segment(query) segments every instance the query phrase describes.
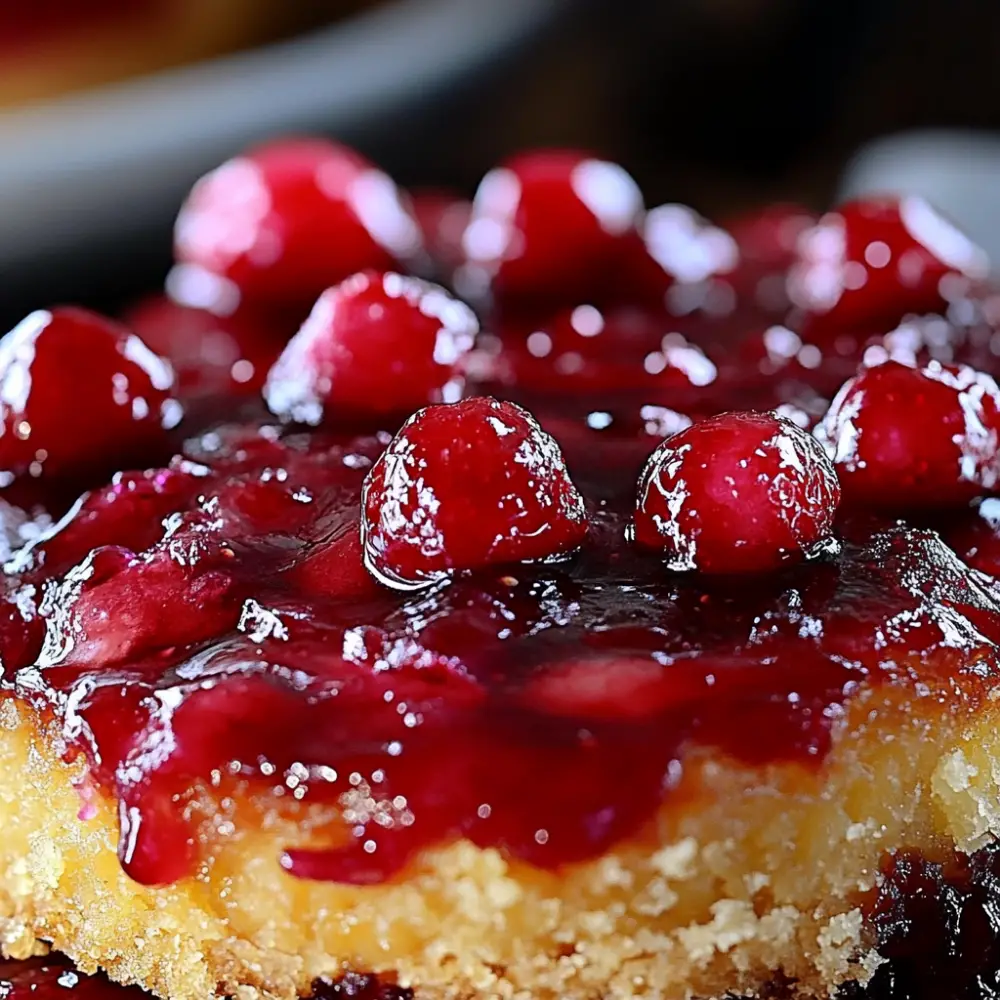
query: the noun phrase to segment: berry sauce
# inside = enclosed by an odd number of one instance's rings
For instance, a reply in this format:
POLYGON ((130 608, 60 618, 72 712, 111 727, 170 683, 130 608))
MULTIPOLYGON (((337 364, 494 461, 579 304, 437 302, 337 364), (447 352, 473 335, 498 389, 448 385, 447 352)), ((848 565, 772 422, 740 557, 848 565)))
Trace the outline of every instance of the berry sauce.
MULTIPOLYGON (((850 698, 869 686, 894 685, 924 699, 961 688, 960 711, 973 711, 998 669, 1000 585, 991 574, 995 526, 984 509, 997 472, 982 454, 995 430, 996 297, 976 285, 978 258, 943 237, 936 215, 883 201, 814 223, 792 212, 797 241, 778 240, 779 214, 741 222, 736 238, 678 205, 649 210, 621 168, 566 151, 516 159, 483 183, 463 233, 461 264, 453 245, 433 270, 457 292, 480 281, 480 336, 471 314, 436 286, 354 270, 402 266, 414 250, 407 199, 368 162, 331 143, 293 141, 230 162, 196 187, 178 222, 178 261, 243 298, 224 326, 241 359, 260 342, 275 356, 260 318, 322 304, 263 381, 267 411, 229 359, 201 377, 181 365, 190 328, 219 326, 196 302, 154 308, 155 347, 180 369, 170 390, 185 418, 178 428, 158 420, 149 469, 106 475, 64 460, 27 475, 18 451, 1 516, 6 552, 0 619, 1 693, 30 702, 61 736, 68 757, 86 759, 90 781, 118 806, 120 863, 134 880, 155 886, 190 876, 219 834, 212 810, 248 800, 288 821, 316 803, 330 819, 287 843, 277 860, 296 877, 366 885, 400 876, 421 850, 463 839, 546 869, 597 857, 624 839, 640 838, 670 800, 689 745, 709 746, 748 764, 822 765, 850 698), (918 428, 948 432, 929 469, 915 433, 892 452, 891 510, 837 484, 846 402, 811 436, 845 381, 890 362, 935 388, 918 428), (746 520, 672 512, 662 492, 671 479, 672 439, 703 442, 689 464, 702 496, 741 510, 746 520), (843 298, 809 298, 821 232, 835 222, 843 298), (687 543, 697 533, 702 558, 672 562, 664 524, 687 543), (731 500, 712 467, 731 461, 731 500), (857 294, 858 266, 880 272, 857 294), (155 466, 164 434, 176 457, 155 466), (770 489, 786 466, 796 470, 781 490, 770 489), (371 226, 390 208, 391 233, 371 226)), ((76 400, 43 364, 12 414, 37 413, 46 449, 87 430, 76 400)), ((897 420, 890 380, 874 377, 864 389, 862 415, 871 422, 897 420)))

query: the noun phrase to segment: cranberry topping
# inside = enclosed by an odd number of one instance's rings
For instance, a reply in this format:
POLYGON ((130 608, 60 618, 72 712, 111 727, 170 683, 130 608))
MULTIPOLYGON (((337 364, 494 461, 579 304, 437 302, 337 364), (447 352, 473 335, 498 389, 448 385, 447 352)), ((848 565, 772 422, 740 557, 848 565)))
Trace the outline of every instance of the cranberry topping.
POLYGON ((578 549, 588 529, 582 498, 569 478, 558 446, 528 412, 513 404, 484 397, 419 411, 407 421, 369 474, 365 484, 362 538, 367 565, 384 584, 404 588, 425 585, 450 572, 499 564, 552 559, 578 549))
POLYGON ((241 308, 228 315, 218 315, 206 309, 181 305, 164 296, 156 296, 141 302, 127 312, 123 320, 139 334, 151 349, 169 361, 176 374, 178 396, 185 401, 254 396, 260 392, 268 372, 296 327, 285 316, 263 317, 260 313, 241 308))
POLYGON ((799 258, 789 271, 789 287, 793 301, 805 311, 802 329, 809 340, 832 337, 844 329, 890 327, 908 313, 937 312, 950 296, 973 280, 984 280, 989 270, 985 254, 925 201, 912 195, 898 198, 867 199, 848 203, 823 218, 799 238, 799 258), (948 278, 957 279, 955 289, 948 289, 948 278))
POLYGON ((167 446, 166 430, 180 421, 180 407, 171 397, 174 376, 170 367, 129 330, 100 315, 73 307, 33 312, 0 341, 0 467, 9 474, 53 477, 86 475, 112 467, 157 457, 167 446))
POLYGON ((726 413, 694 425, 665 440, 651 456, 640 478, 633 525, 635 542, 664 553, 670 569, 722 574, 767 571, 812 554, 831 541, 831 529, 840 498, 840 488, 831 463, 813 438, 792 422, 770 413, 726 413))
MULTIPOLYGON (((0 616, 3 696, 26 699, 62 725, 68 754, 85 756, 94 786, 119 805, 121 863, 140 882, 163 883, 191 874, 223 834, 212 809, 251 798, 254 814, 275 812, 291 822, 314 803, 308 842, 292 836, 280 860, 293 875, 362 884, 392 878, 425 848, 463 838, 548 869, 595 856, 643 832, 675 792, 671 780, 691 744, 713 747, 744 762, 822 763, 853 692, 889 683, 913 701, 961 689, 958 712, 974 707, 996 675, 1000 617, 997 583, 965 564, 927 524, 855 508, 837 517, 841 548, 827 547, 838 486, 812 438, 771 413, 710 419, 722 410, 774 409, 806 428, 863 358, 988 365, 997 311, 988 294, 954 301, 947 319, 921 319, 916 340, 884 320, 824 339, 792 327, 784 300, 761 298, 757 278, 777 256, 671 205, 641 218, 641 199, 620 169, 573 153, 520 157, 485 184, 463 236, 474 252, 459 277, 490 276, 503 308, 486 319, 498 336, 442 372, 425 331, 397 319, 376 329, 381 355, 336 323, 315 334, 338 354, 329 389, 308 383, 328 421, 308 434, 264 416, 242 393, 230 361, 185 371, 179 331, 188 320, 277 347, 289 327, 270 319, 275 301, 294 311, 360 267, 389 268, 416 230, 389 181, 354 155, 321 142, 276 145, 230 164, 193 193, 179 226, 181 262, 170 287, 188 306, 164 310, 162 351, 179 363, 185 399, 215 396, 230 425, 208 425, 202 404, 182 456, 162 468, 123 474, 83 497, 56 522, 5 505, 6 573, 0 616), (699 525, 696 567, 716 576, 664 572, 662 535, 651 535, 655 551, 625 544, 641 464, 667 435, 644 483, 654 504, 665 453, 695 442, 678 460, 708 500, 721 481, 723 515, 699 525), (473 388, 529 405, 539 422, 510 402, 473 398, 419 412, 398 434, 353 435, 348 420, 394 424, 406 391, 422 403, 464 374, 473 388), (380 193, 404 241, 376 234, 359 190, 380 193), (409 362, 406 383, 385 370, 389 354, 409 362), (749 582, 724 573, 776 569, 749 582), (816 545, 830 557, 798 564, 816 545)), ((959 540, 976 511, 932 512, 937 528, 971 561, 986 549, 981 529, 964 549, 959 540)), ((396 996, 391 987, 362 976, 322 984, 323 995, 396 996)), ((351 302, 386 309, 385 287, 372 284, 351 302)), ((44 477, 39 490, 53 515, 65 509, 63 495, 44 477)), ((900 297, 889 312, 915 308, 900 297)))
POLYGON ((414 255, 419 248, 419 230, 397 187, 388 176, 355 151, 322 139, 288 139, 260 146, 218 167, 196 183, 180 212, 175 229, 175 258, 234 284, 245 298, 274 303, 310 303, 327 287, 364 268, 387 269, 414 255))
POLYGON ((998 438, 1000 431, 1000 390, 992 377, 965 366, 950 366, 931 361, 922 369, 892 361, 862 370, 842 387, 816 432, 835 463, 847 497, 870 505, 903 508, 922 505, 959 504, 995 487, 1000 477, 998 438))
POLYGON ((489 280, 500 298, 573 302, 593 296, 596 288, 607 290, 628 256, 640 244, 638 227, 642 219, 643 199, 636 183, 622 167, 583 152, 567 150, 540 150, 518 155, 486 174, 475 195, 471 217, 462 238, 467 262, 466 281, 475 284, 477 277, 489 280))
POLYGON ((439 286, 395 273, 362 272, 325 291, 270 373, 263 393, 272 412, 284 418, 316 425, 326 417, 354 418, 405 415, 428 403, 457 402, 463 390, 462 361, 473 345, 479 324, 471 310, 439 286))

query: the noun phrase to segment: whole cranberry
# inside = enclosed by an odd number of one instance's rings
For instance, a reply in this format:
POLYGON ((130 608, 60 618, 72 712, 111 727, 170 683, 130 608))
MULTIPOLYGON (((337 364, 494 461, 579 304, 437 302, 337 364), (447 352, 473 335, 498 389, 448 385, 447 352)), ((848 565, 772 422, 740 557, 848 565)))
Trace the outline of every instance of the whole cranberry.
POLYGON ((828 541, 841 493, 833 467, 820 446, 805 430, 772 413, 731 411, 700 422, 665 440, 651 455, 640 477, 632 531, 637 544, 663 552, 671 569, 724 575, 768 571, 803 559, 828 541))
POLYGON ((162 453, 167 443, 166 431, 180 420, 181 408, 171 395, 175 381, 171 368, 128 329, 103 316, 75 307, 32 312, 0 341, 0 469, 17 474, 63 476, 133 462, 147 463, 162 453))
POLYGON ((835 464, 847 498, 872 506, 911 506, 959 504, 994 488, 1000 480, 998 437, 1000 430, 1000 389, 992 377, 963 365, 945 365, 933 360, 920 369, 892 360, 861 371, 842 386, 815 432, 835 464))
POLYGON ((297 335, 288 344, 268 376, 264 394, 271 411, 284 418, 316 425, 332 413, 342 417, 375 417, 409 413, 431 402, 453 402, 459 398, 464 384, 460 364, 473 346, 479 323, 470 309, 437 285, 391 272, 384 273, 362 272, 323 293, 297 335))
POLYGON ((520 154, 485 175, 475 195, 471 216, 462 239, 470 282, 480 275, 500 298, 572 302, 592 297, 596 288, 613 283, 622 257, 641 242, 638 229, 642 219, 643 200, 637 184, 622 167, 576 150, 544 149, 520 154))
POLYGON ((569 553, 581 545, 588 528, 582 497, 568 476, 559 447, 524 408, 487 397, 474 397, 455 404, 428 407, 415 413, 403 426, 367 476, 363 492, 362 537, 366 564, 379 581, 402 590, 429 584, 455 570, 474 569, 496 564, 545 560, 569 553))
POLYGON ((240 307, 231 315, 217 315, 208 310, 180 305, 163 296, 155 296, 140 302, 125 314, 124 320, 151 348, 170 362, 176 374, 178 394, 183 398, 223 397, 252 395, 260 392, 267 374, 295 327, 284 317, 267 318, 259 312, 240 307))
POLYGON ((799 237, 797 259, 789 271, 789 295, 804 314, 800 328, 808 340, 832 336, 859 326, 888 329, 907 314, 939 311, 949 297, 947 278, 962 286, 985 277, 989 267, 985 253, 923 199, 913 196, 864 199, 851 202, 826 215, 799 237))
POLYGON ((244 298, 275 303, 309 303, 326 287, 364 268, 389 268, 412 256, 419 249, 419 230, 394 181, 357 152, 325 139, 284 139, 263 145, 221 165, 196 183, 179 213, 175 229, 175 255, 178 262, 200 266, 208 273, 233 283, 244 298))

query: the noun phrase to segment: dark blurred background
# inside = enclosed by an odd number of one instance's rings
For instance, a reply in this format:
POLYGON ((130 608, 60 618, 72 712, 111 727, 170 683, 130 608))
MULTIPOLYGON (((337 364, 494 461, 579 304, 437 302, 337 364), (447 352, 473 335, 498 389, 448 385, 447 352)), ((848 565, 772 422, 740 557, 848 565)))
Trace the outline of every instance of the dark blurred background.
POLYGON ((392 0, 91 0, 0 0, 0 313, 5 315, 55 299, 76 298, 106 305, 159 282, 169 260, 170 216, 193 178, 246 141, 282 129, 323 131, 355 143, 407 184, 446 184, 468 192, 487 168, 517 147, 544 144, 584 145, 623 162, 638 177, 650 202, 683 201, 716 218, 775 199, 823 207, 833 199, 846 163, 870 139, 907 130, 944 126, 990 130, 1000 127, 1000 2, 996 0, 392 0))

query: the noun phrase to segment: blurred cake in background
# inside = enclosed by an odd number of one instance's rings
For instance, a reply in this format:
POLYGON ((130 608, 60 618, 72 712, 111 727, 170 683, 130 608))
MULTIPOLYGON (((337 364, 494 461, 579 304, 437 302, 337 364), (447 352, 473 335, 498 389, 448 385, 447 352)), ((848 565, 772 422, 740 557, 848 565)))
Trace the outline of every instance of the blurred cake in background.
POLYGON ((52 0, 33 0, 29 3, 0 2, 0 109, 45 99, 262 43, 319 23, 360 3, 341 2, 335 5, 317 0, 298 0, 294 4, 276 0, 52 0))

